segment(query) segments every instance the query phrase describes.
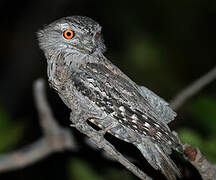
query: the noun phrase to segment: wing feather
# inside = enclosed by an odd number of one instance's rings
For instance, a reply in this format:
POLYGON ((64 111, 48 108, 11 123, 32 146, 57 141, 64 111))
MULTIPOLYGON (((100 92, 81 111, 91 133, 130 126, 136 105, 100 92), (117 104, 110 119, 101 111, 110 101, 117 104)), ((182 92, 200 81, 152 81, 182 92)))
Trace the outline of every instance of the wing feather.
POLYGON ((153 92, 143 86, 139 86, 135 83, 120 70, 115 66, 114 65, 104 64, 89 63, 87 66, 88 67, 90 71, 96 72, 92 75, 98 77, 95 79, 101 79, 108 86, 113 87, 114 92, 113 90, 112 94, 117 96, 121 95, 121 99, 118 99, 124 103, 128 104, 128 105, 137 109, 144 113, 146 116, 155 121, 160 121, 166 124, 167 124, 172 121, 176 117, 176 113, 170 108, 168 103, 153 92))
POLYGON ((162 98, 157 95, 153 92, 147 88, 143 86, 139 86, 140 92, 142 96, 146 99, 148 99, 148 101, 154 109, 157 114, 161 117, 160 119, 167 124, 173 120, 174 120, 177 114, 170 108, 168 102, 167 102, 162 98))

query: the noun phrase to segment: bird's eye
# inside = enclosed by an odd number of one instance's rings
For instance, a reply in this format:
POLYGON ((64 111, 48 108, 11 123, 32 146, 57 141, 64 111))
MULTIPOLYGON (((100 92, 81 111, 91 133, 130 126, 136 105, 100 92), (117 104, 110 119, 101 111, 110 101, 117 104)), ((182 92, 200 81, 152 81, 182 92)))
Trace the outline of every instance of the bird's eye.
POLYGON ((68 39, 72 39, 74 36, 74 32, 73 31, 68 29, 69 30, 65 30, 63 34, 64 38, 68 39))

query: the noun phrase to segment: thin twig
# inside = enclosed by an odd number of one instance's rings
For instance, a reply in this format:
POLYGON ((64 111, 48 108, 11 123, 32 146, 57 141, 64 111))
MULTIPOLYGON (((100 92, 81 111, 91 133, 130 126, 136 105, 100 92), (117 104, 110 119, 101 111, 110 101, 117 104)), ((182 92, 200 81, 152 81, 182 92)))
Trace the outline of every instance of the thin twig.
POLYGON ((184 89, 171 100, 170 105, 172 108, 176 110, 181 106, 190 98, 196 94, 208 84, 214 80, 215 78, 216 80, 216 67, 215 67, 207 73, 206 74, 195 81, 190 85, 186 88, 184 89))
POLYGON ((2 172, 22 168, 38 161, 54 152, 65 150, 65 149, 76 150, 77 148, 72 135, 69 129, 60 127, 57 123, 55 119, 54 119, 45 95, 44 80, 37 80, 34 85, 34 94, 39 114, 40 120, 41 125, 44 133, 44 137, 33 143, 19 150, 1 155, 0 158, 0 172, 2 172))

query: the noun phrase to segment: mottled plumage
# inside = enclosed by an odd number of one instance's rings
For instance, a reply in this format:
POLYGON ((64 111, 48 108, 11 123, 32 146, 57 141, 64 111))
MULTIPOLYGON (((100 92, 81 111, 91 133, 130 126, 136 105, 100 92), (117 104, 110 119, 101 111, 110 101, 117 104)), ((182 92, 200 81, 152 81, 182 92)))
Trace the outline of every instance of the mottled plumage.
POLYGON ((103 53, 106 49, 102 38, 100 25, 88 17, 75 16, 59 19, 38 32, 39 45, 46 55, 48 66, 48 75, 50 84, 58 93, 64 102, 72 110, 71 117, 74 124, 79 123, 86 123, 90 121, 106 132, 110 133, 118 138, 135 145, 151 165, 156 169, 160 169, 168 179, 175 179, 176 175, 180 176, 180 172, 169 156, 172 148, 182 153, 182 147, 179 143, 177 138, 170 130, 167 124, 175 118, 176 114, 168 105, 168 103, 146 88, 138 85, 129 78, 106 58, 103 53), (67 30, 73 31, 73 37, 69 39, 63 34, 67 30))

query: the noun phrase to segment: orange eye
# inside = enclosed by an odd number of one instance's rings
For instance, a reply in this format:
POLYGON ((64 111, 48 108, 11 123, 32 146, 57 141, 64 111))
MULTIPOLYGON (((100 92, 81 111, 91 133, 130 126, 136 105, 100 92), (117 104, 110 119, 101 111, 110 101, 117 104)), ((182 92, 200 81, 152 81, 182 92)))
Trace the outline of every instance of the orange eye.
POLYGON ((74 36, 74 32, 71 30, 65 30, 63 36, 67 39, 72 39, 74 36))

